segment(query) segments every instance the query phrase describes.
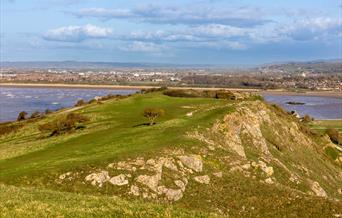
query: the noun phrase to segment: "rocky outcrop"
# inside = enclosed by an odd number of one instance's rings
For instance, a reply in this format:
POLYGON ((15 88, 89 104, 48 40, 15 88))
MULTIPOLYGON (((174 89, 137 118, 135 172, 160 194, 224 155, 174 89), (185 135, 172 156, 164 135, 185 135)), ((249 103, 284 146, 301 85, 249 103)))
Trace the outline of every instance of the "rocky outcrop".
POLYGON ((102 185, 110 179, 108 172, 109 171, 102 171, 98 173, 94 173, 90 174, 87 176, 85 178, 86 181, 91 182, 91 184, 95 186, 95 185, 99 185, 97 186, 102 187, 102 185))
POLYGON ((327 197, 327 193, 325 191, 320 185, 318 182, 314 181, 310 181, 311 185, 311 190, 313 191, 315 195, 322 197, 327 197))
POLYGON ((178 156, 179 160, 187 167, 195 171, 196 172, 200 172, 202 171, 203 165, 202 161, 199 156, 192 155, 190 156, 178 156))

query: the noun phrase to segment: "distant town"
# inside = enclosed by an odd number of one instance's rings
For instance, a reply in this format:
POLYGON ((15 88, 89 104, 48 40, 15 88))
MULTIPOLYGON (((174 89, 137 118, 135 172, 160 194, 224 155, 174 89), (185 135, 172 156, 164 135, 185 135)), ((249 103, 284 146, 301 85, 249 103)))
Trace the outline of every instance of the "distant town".
POLYGON ((276 89, 297 89, 320 90, 342 91, 342 62, 338 62, 328 63, 310 63, 300 64, 296 63, 286 64, 271 65, 248 69, 242 69, 206 68, 145 68, 129 67, 98 69, 93 69, 71 68, 67 69, 61 68, 28 68, 22 67, 18 68, 11 66, 3 66, 0 70, 0 83, 36 83, 91 84, 120 85, 145 85, 168 86, 181 86, 218 87, 243 88, 276 89))

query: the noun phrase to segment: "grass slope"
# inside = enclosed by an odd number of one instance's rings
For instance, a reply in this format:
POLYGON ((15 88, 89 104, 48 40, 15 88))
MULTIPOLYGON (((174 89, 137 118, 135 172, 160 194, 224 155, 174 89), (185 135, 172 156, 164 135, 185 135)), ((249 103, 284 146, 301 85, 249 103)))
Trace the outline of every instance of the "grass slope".
MULTIPOLYGON (((215 123, 237 110, 236 105, 241 101, 233 101, 204 98, 181 98, 169 97, 156 92, 143 95, 139 94, 120 100, 111 99, 101 104, 92 104, 51 114, 45 118, 24 122, 24 127, 12 133, 0 137, 0 208, 0 215, 7 217, 38 216, 99 217, 152 217, 182 217, 223 215, 256 217, 260 216, 319 217, 323 215, 342 214, 340 201, 316 197, 304 194, 305 186, 294 189, 289 186, 267 184, 258 181, 266 178, 258 176, 253 180, 241 174, 230 172, 229 162, 225 162, 226 157, 232 158, 235 154, 217 149, 204 158, 206 167, 204 173, 210 174, 218 170, 222 171, 225 176, 221 178, 212 178, 209 186, 203 187, 193 183, 189 184, 183 198, 172 206, 159 202, 147 202, 123 195, 120 188, 116 189, 109 185, 99 188, 84 183, 84 177, 91 172, 104 168, 110 163, 137 157, 152 158, 171 150, 181 149, 191 152, 202 152, 201 148, 206 147, 205 142, 187 136, 187 133, 194 132, 208 133, 207 139, 213 138, 216 143, 225 143, 220 135, 211 136, 209 131, 215 123), (39 125, 65 116, 71 111, 80 113, 90 118, 90 122, 86 124, 86 129, 60 136, 49 137, 38 130, 39 125), (143 117, 143 110, 148 107, 157 107, 165 110, 165 116, 157 120, 157 125, 152 126, 144 125, 149 122, 143 117), (80 180, 61 184, 55 182, 58 176, 69 171, 78 172, 80 180)), ((287 137, 286 129, 293 120, 285 114, 275 111, 273 119, 279 121, 279 135, 273 135, 277 125, 263 127, 263 135, 272 149, 271 154, 280 160, 314 167, 312 174, 329 193, 335 191, 337 184, 335 174, 339 169, 331 161, 320 156, 315 149, 299 146, 295 140, 291 139, 295 152, 284 149, 281 153, 272 145, 285 143, 281 137, 287 137), (317 176, 322 172, 334 174, 330 184, 317 176)), ((247 135, 244 142, 248 158, 258 160, 257 154, 247 135)), ((278 181, 288 181, 287 172, 273 164, 278 181)), ((302 176, 301 169, 297 169, 293 166, 287 166, 294 172, 302 176)), ((259 176, 259 172, 251 172, 259 176)))

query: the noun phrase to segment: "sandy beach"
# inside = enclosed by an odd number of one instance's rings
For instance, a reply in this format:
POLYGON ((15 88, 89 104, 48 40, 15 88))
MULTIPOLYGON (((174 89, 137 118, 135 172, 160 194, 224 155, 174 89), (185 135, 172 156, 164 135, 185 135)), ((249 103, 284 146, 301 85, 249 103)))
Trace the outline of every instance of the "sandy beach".
MULTIPOLYGON (((0 83, 0 87, 11 87, 34 88, 66 88, 89 89, 123 89, 137 90, 153 88, 158 88, 158 86, 141 86, 119 85, 104 85, 82 84, 57 84, 27 83, 0 83)), ((326 96, 342 98, 342 92, 334 91, 316 91, 298 92, 294 92, 280 89, 274 90, 247 89, 239 88, 225 88, 219 87, 221 88, 209 87, 168 87, 171 89, 184 89, 207 90, 218 90, 222 89, 227 90, 245 92, 253 92, 258 93, 264 95, 266 94, 271 95, 288 95, 299 96, 303 95, 310 96, 326 96)))

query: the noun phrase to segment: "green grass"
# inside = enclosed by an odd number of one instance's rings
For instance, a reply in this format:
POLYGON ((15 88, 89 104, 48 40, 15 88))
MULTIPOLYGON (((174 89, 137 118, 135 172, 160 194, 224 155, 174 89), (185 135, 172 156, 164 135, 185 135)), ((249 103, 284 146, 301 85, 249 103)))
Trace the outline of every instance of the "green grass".
MULTIPOLYGON (((112 100, 100 105, 91 105, 77 111, 93 119, 85 130, 69 135, 46 138, 37 130, 38 124, 47 121, 43 120, 36 123, 28 123, 26 127, 14 135, 0 139, 0 180, 17 183, 13 178, 38 176, 43 173, 48 173, 52 175, 74 168, 88 168, 92 166, 99 166, 108 164, 108 162, 126 158, 126 157, 151 155, 171 146, 181 146, 185 148, 194 142, 184 134, 198 126, 210 126, 220 114, 226 113, 232 110, 232 106, 223 100, 192 98, 173 98, 154 93, 146 95, 139 95, 118 101, 112 100), (141 125, 149 122, 143 116, 143 110, 147 107, 156 107, 163 108, 166 112, 165 116, 157 120, 157 125, 151 126, 141 125), (192 117, 187 117, 186 113, 197 109, 201 109, 192 117), (200 112, 210 108, 215 108, 205 113, 200 112), (19 153, 14 153, 19 146, 19 153), (12 152, 9 156, 7 152, 12 152), (185 107, 190 106, 194 108, 185 107)), ((47 120, 56 119, 63 114, 51 115, 47 120)))
POLYGON ((19 188, 12 186, 0 185, 0 194, 1 198, 0 203, 0 216, 3 217, 214 217, 214 214, 186 210, 175 206, 164 206, 154 203, 150 203, 139 201, 129 201, 123 200, 117 197, 93 196, 46 190, 39 190, 32 188, 19 188))
MULTIPOLYGON (((11 217, 125 217, 205 217, 223 214, 238 217, 276 216, 281 217, 319 217, 323 214, 339 214, 340 202, 310 196, 303 194, 309 187, 297 187, 289 188, 261 183, 258 177, 254 179, 248 178, 238 173, 231 173, 227 157, 234 158, 236 154, 218 148, 209 155, 202 155, 205 162, 204 173, 211 176, 211 182, 208 186, 189 183, 183 198, 172 206, 161 202, 138 200, 129 196, 119 188, 105 183, 101 189, 84 183, 84 177, 91 172, 105 168, 109 163, 136 157, 155 158, 179 147, 189 153, 202 152, 204 143, 188 137, 187 133, 196 131, 205 133, 217 143, 225 139, 220 135, 211 135, 210 129, 214 123, 236 110, 237 101, 232 101, 204 98, 181 98, 169 97, 156 92, 143 95, 139 94, 120 100, 112 99, 101 104, 91 104, 73 111, 91 118, 85 129, 64 135, 49 137, 37 129, 39 125, 62 117, 69 113, 70 108, 48 115, 46 118, 23 122, 24 126, 15 132, 0 137, 0 216, 11 217), (147 126, 148 120, 142 116, 144 109, 152 107, 163 108, 166 115, 157 119, 157 125, 147 126), (59 175, 69 171, 79 173, 77 179, 61 183, 55 183, 59 175), (221 170, 226 176, 222 178, 216 178, 210 175, 221 170), (193 117, 186 116, 188 112, 193 112, 193 117)), ((334 178, 328 182, 324 181, 321 174, 335 176, 338 168, 329 161, 321 157, 315 146, 309 149, 297 142, 293 136, 290 140, 288 130, 291 122, 298 122, 293 118, 270 106, 273 113, 271 118, 274 123, 261 127, 273 156, 284 162, 292 171, 304 176, 302 172, 296 168, 293 164, 312 167, 311 177, 318 181, 335 198, 338 180, 334 178)), ((243 142, 246 149, 247 157, 257 161, 259 154, 247 138, 243 142)), ((289 174, 272 162, 278 182, 287 183, 289 174)), ((336 127, 342 127, 341 123, 330 123, 336 127)), ((319 127, 320 123, 314 123, 312 127, 319 127)), ((165 174, 173 174, 165 170, 165 174)), ((324 129, 329 124, 324 123, 324 129)))
POLYGON ((342 135, 342 120, 317 120, 310 123, 311 130, 312 129, 320 133, 324 133, 326 130, 327 129, 332 128, 336 128, 342 135))

